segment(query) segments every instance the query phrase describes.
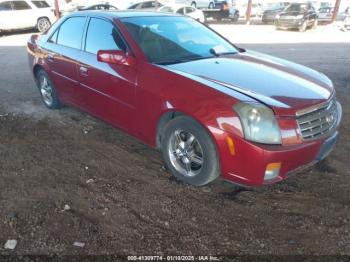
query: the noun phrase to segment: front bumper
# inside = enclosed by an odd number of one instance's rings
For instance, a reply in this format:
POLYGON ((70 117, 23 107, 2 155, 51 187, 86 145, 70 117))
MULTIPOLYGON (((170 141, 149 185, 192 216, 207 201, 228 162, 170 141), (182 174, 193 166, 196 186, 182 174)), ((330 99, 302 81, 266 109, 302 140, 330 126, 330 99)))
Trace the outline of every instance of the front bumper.
POLYGON ((264 14, 262 17, 262 22, 265 23, 274 23, 276 15, 277 14, 264 14))
POLYGON ((225 180, 244 186, 258 186, 268 184, 272 184, 281 181, 302 170, 313 165, 328 156, 335 146, 338 139, 339 134, 337 130, 341 120, 341 107, 338 103, 339 117, 337 124, 332 131, 323 138, 312 141, 304 142, 301 144, 289 146, 277 145, 266 145, 254 143, 238 137, 234 137, 230 134, 226 132, 222 132, 217 140, 220 153, 222 176, 225 180), (279 175, 269 181, 264 179, 268 166, 274 163, 280 163, 279 175), (235 145, 235 155, 230 154, 226 142, 228 137, 232 138, 235 145))
POLYGON ((286 20, 280 19, 276 19, 275 22, 275 26, 279 28, 290 29, 296 29, 300 27, 303 23, 304 21, 301 19, 290 19, 286 20))

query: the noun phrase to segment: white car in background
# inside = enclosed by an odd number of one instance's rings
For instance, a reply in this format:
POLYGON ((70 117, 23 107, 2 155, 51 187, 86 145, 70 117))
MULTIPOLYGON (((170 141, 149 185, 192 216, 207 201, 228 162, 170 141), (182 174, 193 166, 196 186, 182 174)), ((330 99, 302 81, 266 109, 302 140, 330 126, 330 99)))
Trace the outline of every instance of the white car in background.
POLYGON ((175 4, 178 4, 189 5, 195 8, 206 8, 213 9, 215 6, 215 0, 173 0, 175 4))
POLYGON ((161 7, 157 10, 160 12, 173 13, 175 13, 188 16, 193 18, 203 23, 205 22, 205 17, 203 11, 202 11, 191 6, 181 5, 166 5, 161 7))
POLYGON ((0 31, 6 31, 22 29, 33 28, 37 28, 41 32, 46 31, 56 19, 52 10, 50 6, 46 1, 36 0, 16 0, 12 1, 4 0, 0 0, 0 31))

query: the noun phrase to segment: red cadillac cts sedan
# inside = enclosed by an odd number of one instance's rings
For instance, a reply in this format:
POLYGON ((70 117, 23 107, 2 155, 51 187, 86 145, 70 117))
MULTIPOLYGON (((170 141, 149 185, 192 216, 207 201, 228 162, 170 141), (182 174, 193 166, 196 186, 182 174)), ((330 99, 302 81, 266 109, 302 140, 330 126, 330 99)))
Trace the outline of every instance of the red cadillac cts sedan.
POLYGON ((236 47, 223 37, 204 25, 190 18, 177 15, 148 12, 102 12, 86 11, 65 16, 41 36, 32 36, 28 42, 29 64, 40 91, 43 102, 48 108, 55 109, 63 105, 70 105, 81 109, 140 139, 149 145, 160 149, 169 170, 176 177, 190 184, 198 186, 207 184, 219 177, 240 185, 251 186, 275 183, 308 166, 326 157, 333 148, 337 139, 342 110, 336 99, 332 82, 324 75, 306 67, 281 59, 236 47))

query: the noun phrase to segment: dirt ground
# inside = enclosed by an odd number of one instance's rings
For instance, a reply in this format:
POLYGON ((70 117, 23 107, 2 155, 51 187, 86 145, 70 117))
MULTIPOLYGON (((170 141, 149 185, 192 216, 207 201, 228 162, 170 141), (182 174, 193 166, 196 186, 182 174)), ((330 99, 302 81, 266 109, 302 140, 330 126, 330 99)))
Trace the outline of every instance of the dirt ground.
POLYGON ((348 45, 332 46, 308 45, 301 47, 283 46, 252 46, 257 49, 302 63, 326 73, 333 80, 344 108, 344 117, 340 132, 341 138, 335 151, 323 162, 313 168, 274 186, 244 189, 219 181, 207 187, 196 188, 176 181, 164 170, 162 158, 159 153, 124 133, 72 108, 65 108, 59 111, 46 110, 41 104, 27 68, 24 49, 0 49, 0 56, 17 56, 17 60, 11 60, 0 68, 0 89, 2 96, 0 111, 0 254, 51 254, 82 254, 86 255, 107 254, 130 255, 236 255, 244 254, 315 255, 350 254, 350 220, 349 197, 350 175, 349 163, 350 137, 350 106, 350 60, 344 58, 344 52, 350 54, 348 45), (4 244, 9 239, 16 239, 19 243, 14 251, 4 250, 4 244), (86 243, 83 248, 74 246, 75 241, 86 243), (64 210, 65 205, 69 205, 70 210, 64 210))

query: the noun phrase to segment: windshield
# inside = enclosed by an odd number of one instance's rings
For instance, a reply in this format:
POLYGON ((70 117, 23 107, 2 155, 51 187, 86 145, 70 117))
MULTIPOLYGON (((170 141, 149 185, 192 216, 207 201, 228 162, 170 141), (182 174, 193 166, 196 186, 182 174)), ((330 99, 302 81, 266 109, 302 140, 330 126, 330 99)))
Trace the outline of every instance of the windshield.
POLYGON ((160 64, 171 64, 212 57, 223 54, 234 53, 238 52, 234 46, 206 27, 200 23, 190 18, 184 17, 177 17, 158 16, 154 17, 135 17, 121 19, 134 39, 139 45, 150 62, 160 64))
POLYGON ((306 4, 292 4, 290 5, 283 11, 288 12, 305 12, 307 9, 308 5, 306 4))

